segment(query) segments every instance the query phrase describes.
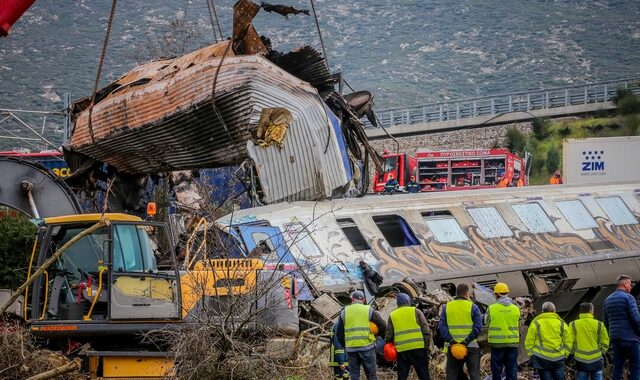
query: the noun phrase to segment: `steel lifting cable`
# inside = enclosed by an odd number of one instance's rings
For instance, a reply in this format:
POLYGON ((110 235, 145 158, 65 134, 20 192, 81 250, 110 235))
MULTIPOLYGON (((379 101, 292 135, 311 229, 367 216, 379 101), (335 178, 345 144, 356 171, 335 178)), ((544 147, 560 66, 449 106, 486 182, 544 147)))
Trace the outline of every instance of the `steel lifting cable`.
POLYGON ((328 56, 327 56, 324 43, 323 40, 321 30, 319 25, 319 21, 317 15, 314 3, 314 0, 310 0, 311 5, 314 16, 316 26, 320 41, 322 50, 323 51, 325 62, 328 69, 329 67, 328 56))
POLYGON ((92 144, 94 141, 94 134, 92 126, 92 113, 97 93, 98 87, 105 58, 109 39, 116 7, 117 3, 117 0, 112 0, 112 5, 107 25, 105 36, 103 41, 103 45, 97 73, 90 104, 89 109, 88 121, 88 125, 92 144))
POLYGON ((210 18, 213 32, 214 36, 215 42, 220 42, 224 40, 224 38, 221 30, 220 25, 215 6, 212 0, 207 0, 207 4, 210 18))

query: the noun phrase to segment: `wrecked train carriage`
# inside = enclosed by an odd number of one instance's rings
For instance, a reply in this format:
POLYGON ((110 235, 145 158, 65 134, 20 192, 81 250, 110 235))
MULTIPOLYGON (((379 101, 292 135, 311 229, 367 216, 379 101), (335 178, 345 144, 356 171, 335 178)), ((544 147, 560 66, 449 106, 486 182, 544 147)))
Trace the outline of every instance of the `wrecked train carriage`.
POLYGON ((154 62, 138 67, 100 92, 89 123, 89 108, 86 100, 76 103, 73 133, 67 148, 66 156, 75 170, 92 161, 105 162, 123 174, 147 174, 179 170, 237 165, 249 157, 253 159, 264 202, 290 201, 325 198, 342 194, 352 179, 352 170, 339 122, 320 97, 316 88, 285 71, 267 59, 258 55, 232 56, 226 42, 202 49, 176 59, 154 62), (275 114, 286 117, 269 118, 275 114))
MULTIPOLYGON (((545 301, 553 301, 561 312, 570 312, 587 299, 599 305, 612 290, 612 283, 621 272, 639 279, 640 235, 640 191, 638 183, 589 186, 543 186, 469 191, 464 193, 421 193, 316 202, 296 202, 237 211, 218 220, 218 227, 227 232, 249 253, 260 245, 263 258, 269 263, 298 265, 316 295, 328 291, 345 294, 356 288, 362 288, 362 272, 357 264, 363 260, 384 276, 383 286, 391 286, 410 276, 427 291, 441 288, 453 290, 456 284, 475 282, 489 287, 498 282, 507 282, 514 296, 533 295, 537 305, 545 301)), ((307 289, 301 298, 313 299, 307 289)))

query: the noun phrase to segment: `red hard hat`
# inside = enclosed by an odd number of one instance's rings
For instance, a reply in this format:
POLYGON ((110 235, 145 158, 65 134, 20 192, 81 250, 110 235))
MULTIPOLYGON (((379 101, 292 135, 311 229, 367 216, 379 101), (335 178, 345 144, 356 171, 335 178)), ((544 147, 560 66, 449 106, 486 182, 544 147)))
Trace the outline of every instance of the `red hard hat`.
POLYGON ((394 344, 390 342, 389 342, 384 345, 383 352, 385 360, 389 362, 395 362, 397 359, 397 352, 396 348, 394 344))

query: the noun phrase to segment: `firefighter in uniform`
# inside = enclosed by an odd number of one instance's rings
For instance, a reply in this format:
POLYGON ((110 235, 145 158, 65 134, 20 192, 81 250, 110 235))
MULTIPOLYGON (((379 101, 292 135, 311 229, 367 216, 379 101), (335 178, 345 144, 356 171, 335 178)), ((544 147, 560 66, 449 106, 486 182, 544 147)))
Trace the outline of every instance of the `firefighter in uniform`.
POLYGON ((383 194, 392 194, 396 192, 398 190, 399 186, 398 181, 393 177, 395 176, 391 173, 390 173, 387 180, 386 185, 385 183, 383 194))
POLYGON ((344 308, 341 313, 336 324, 336 333, 338 346, 344 347, 347 354, 349 373, 351 380, 360 380, 360 367, 362 366, 368 380, 377 380, 376 369, 375 335, 379 334, 384 336, 386 325, 381 316, 369 305, 365 304, 365 294, 361 291, 353 291, 351 298, 352 303, 344 308))
POLYGON ((520 309, 514 303, 512 299, 508 297, 509 289, 506 283, 497 283, 494 287, 494 293, 497 297, 497 301, 489 307, 485 318, 488 326, 488 341, 491 347, 491 371, 493 380, 502 380, 503 369, 505 369, 506 376, 506 380, 516 380, 518 369, 517 357, 520 338, 519 333, 520 309))
POLYGON ((592 303, 581 303, 580 309, 579 319, 569 323, 574 336, 573 352, 576 363, 577 375, 575 380, 602 380, 603 354, 608 350, 609 344, 609 336, 607 330, 602 322, 594 318, 593 314, 594 308, 592 303))
POLYGON ((470 289, 468 285, 461 283, 456 288, 456 296, 454 300, 447 303, 441 314, 439 324, 440 335, 448 345, 447 349, 446 374, 446 380, 458 380, 465 364, 471 380, 480 380, 480 349, 477 340, 482 328, 482 315, 477 305, 470 301, 470 289))
POLYGON ((397 304, 398 308, 391 313, 388 320, 385 338, 386 342, 393 342, 397 351, 397 360, 398 380, 406 380, 408 377, 412 366, 413 366, 420 380, 429 380, 428 360, 431 336, 430 328, 424 315, 420 310, 415 307, 411 306, 411 298, 406 294, 400 292, 397 296, 397 304))
POLYGON ((564 373, 565 359, 570 353, 570 351, 573 346, 573 334, 570 327, 566 324, 556 312, 555 305, 551 302, 545 302, 542 306, 542 313, 532 320, 528 330, 525 341, 525 347, 530 357, 530 362, 534 368, 538 369, 540 380, 564 380, 564 373))
POLYGON ((410 193, 416 193, 420 191, 420 186, 418 182, 417 183, 416 178, 415 176, 411 176, 409 182, 407 182, 406 187, 406 191, 408 191, 410 193))
POLYGON ((336 380, 343 380, 350 379, 348 368, 347 357, 345 352, 344 347, 340 346, 336 339, 337 331, 337 322, 331 330, 330 351, 329 366, 333 368, 334 378, 336 380))

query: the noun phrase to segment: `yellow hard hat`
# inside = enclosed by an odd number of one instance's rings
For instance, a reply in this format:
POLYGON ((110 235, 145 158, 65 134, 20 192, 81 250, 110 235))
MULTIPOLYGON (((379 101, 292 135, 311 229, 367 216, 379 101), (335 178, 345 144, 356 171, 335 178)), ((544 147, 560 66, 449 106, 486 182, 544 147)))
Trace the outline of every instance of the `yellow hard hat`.
POLYGON ((379 334, 379 330, 377 325, 373 322, 369 322, 370 331, 373 335, 377 335, 379 334))
POLYGON ((451 345, 451 353, 453 357, 459 360, 463 360, 467 355, 468 351, 466 346, 462 344, 458 343, 451 345))
POLYGON ((494 287, 494 293, 499 294, 505 294, 509 293, 509 289, 506 283, 497 283, 496 284, 494 287))

